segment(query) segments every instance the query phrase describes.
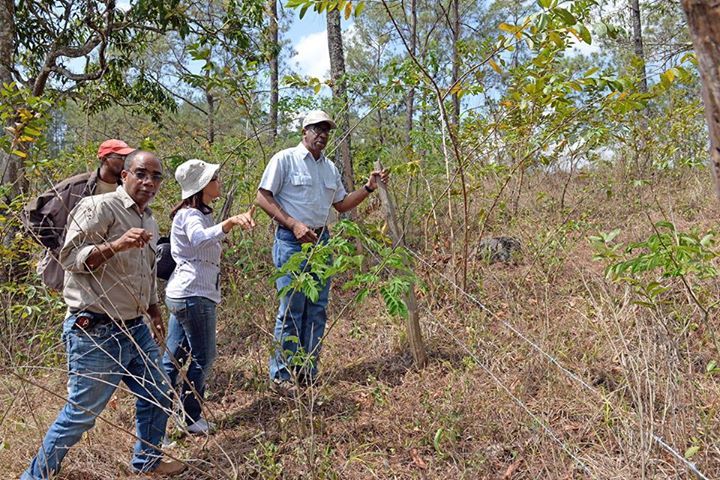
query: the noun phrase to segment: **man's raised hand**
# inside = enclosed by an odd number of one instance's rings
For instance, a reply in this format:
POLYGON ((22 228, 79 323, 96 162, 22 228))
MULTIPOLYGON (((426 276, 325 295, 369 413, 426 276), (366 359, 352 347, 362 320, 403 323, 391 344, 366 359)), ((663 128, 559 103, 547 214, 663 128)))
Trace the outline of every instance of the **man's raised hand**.
POLYGON ((374 190, 378 187, 378 181, 382 182, 385 186, 389 181, 390 172, 388 168, 381 170, 376 170, 372 171, 370 175, 367 183, 367 187, 374 190))
POLYGON ((135 248, 142 248, 152 239, 152 233, 144 229, 136 227, 133 227, 126 231, 122 236, 111 243, 112 248, 114 252, 120 252, 135 248))

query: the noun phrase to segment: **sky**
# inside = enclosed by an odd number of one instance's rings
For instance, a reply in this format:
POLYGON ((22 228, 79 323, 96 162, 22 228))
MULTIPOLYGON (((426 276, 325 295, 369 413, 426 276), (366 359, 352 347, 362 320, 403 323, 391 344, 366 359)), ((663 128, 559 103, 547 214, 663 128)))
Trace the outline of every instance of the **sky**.
MULTIPOLYGON (((295 54, 290 58, 291 67, 299 74, 318 78, 322 81, 329 79, 330 64, 327 37, 326 14, 318 14, 314 11, 308 10, 303 18, 299 19, 299 9, 287 9, 293 16, 292 24, 288 32, 283 33, 284 38, 291 41, 295 54)), ((341 14, 341 26, 343 33, 343 40, 346 45, 354 33, 354 24, 352 16, 347 21, 341 14)))
MULTIPOLYGON (((299 19, 299 9, 294 9, 281 5, 280 8, 285 9, 286 13, 291 15, 293 19, 290 29, 282 34, 285 39, 289 40, 295 53, 291 58, 290 62, 293 69, 301 75, 315 77, 322 81, 329 79, 329 56, 327 43, 326 14, 318 14, 311 9, 308 10, 303 18, 299 19)), ((598 51, 597 45, 588 45, 578 42, 571 51, 580 54, 588 54, 598 51)), ((342 20, 342 27, 345 34, 352 30, 352 18, 348 21, 342 20)), ((118 0, 117 7, 124 10, 130 7, 130 0, 118 0)))

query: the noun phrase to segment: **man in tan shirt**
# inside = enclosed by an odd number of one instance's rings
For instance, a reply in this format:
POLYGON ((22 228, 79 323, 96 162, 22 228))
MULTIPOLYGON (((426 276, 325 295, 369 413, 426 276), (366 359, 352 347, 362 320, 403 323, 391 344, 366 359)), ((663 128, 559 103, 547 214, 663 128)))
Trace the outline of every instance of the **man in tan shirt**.
POLYGON ((25 480, 48 479, 56 474, 66 453, 95 422, 121 381, 136 397, 136 441, 132 463, 133 471, 163 474, 177 474, 185 468, 181 462, 164 459, 159 447, 165 432, 171 402, 169 386, 160 361, 159 348, 153 337, 160 341, 165 333, 158 305, 155 274, 155 247, 158 236, 158 227, 148 206, 158 190, 163 178, 162 166, 153 153, 136 150, 127 156, 121 176, 123 183, 115 192, 82 198, 69 218, 65 243, 60 252, 61 263, 67 274, 63 293, 70 312, 63 325, 63 338, 67 347, 69 376, 67 402, 48 432, 37 455, 21 478, 25 480), (147 318, 153 331, 144 323, 147 318))

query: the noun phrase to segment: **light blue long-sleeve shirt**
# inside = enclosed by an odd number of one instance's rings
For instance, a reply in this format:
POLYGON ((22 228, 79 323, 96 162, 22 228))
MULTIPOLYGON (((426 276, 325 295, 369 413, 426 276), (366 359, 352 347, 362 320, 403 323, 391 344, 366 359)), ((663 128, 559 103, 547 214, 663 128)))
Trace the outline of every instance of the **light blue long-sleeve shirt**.
POLYGON ((222 224, 215 224, 211 214, 205 214, 194 208, 183 208, 174 216, 171 232, 171 254, 177 265, 170 278, 166 290, 166 296, 177 299, 195 296, 205 297, 219 304, 221 298, 219 277, 220 273, 220 260, 222 249, 221 241, 226 236, 222 229, 222 224))

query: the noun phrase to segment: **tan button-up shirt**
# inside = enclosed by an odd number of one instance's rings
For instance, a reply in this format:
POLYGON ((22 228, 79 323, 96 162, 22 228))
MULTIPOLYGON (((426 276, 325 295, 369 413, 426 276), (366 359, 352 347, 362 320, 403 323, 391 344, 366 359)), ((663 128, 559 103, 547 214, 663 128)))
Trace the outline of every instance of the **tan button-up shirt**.
POLYGON ((106 314, 117 320, 128 320, 146 314, 148 306, 158 302, 156 287, 156 244, 159 234, 157 224, 149 207, 140 213, 134 201, 125 190, 123 186, 119 186, 115 192, 83 198, 71 213, 68 221, 65 243, 60 252, 60 261, 66 272, 63 292, 66 303, 70 309, 80 309, 106 314), (92 272, 85 263, 88 257, 98 245, 116 240, 132 227, 143 228, 152 234, 151 241, 142 248, 133 248, 116 254, 92 272))

